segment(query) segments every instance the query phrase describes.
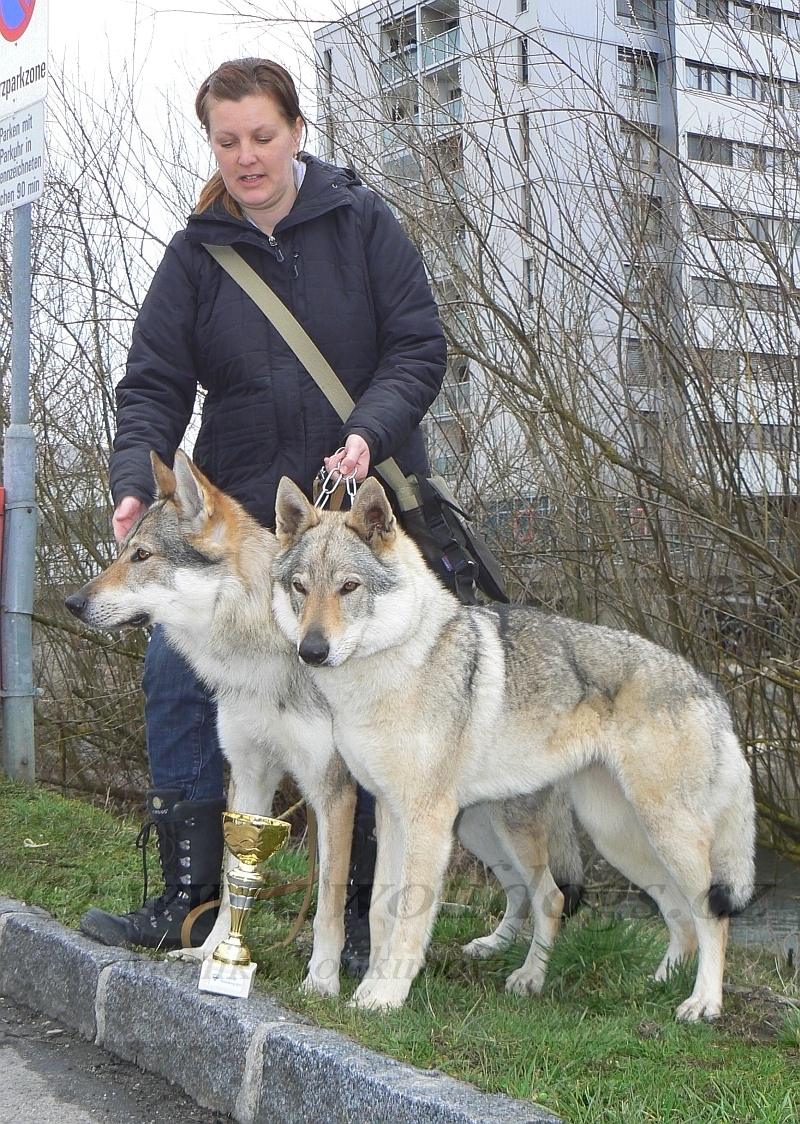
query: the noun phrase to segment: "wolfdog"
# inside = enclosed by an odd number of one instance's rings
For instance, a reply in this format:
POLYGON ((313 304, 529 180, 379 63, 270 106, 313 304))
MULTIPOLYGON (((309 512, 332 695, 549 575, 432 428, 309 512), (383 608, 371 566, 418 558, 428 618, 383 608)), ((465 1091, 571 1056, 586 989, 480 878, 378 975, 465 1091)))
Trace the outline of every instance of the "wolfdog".
MULTIPOLYGON (((371 909, 372 957, 353 1001, 366 1009, 401 1006, 424 959, 458 810, 481 802, 505 800, 565 781, 575 811, 603 856, 656 900, 669 930, 669 944, 655 977, 663 981, 673 965, 700 949, 694 992, 676 1010, 678 1020, 712 1019, 720 1013, 728 915, 745 906, 752 892, 754 863, 754 804, 748 768, 734 732, 729 709, 714 687, 682 658, 632 633, 581 623, 522 606, 467 607, 458 603, 430 573, 415 545, 398 526, 380 484, 371 478, 361 485, 350 512, 319 514, 291 481, 283 479, 277 495, 277 533, 282 549, 275 563, 274 614, 332 707, 335 741, 355 778, 376 795, 378 810, 378 882, 395 888, 371 909)), ((536 928, 529 955, 506 985, 518 992, 542 990, 551 932, 536 928)))
MULTIPOLYGON (((117 560, 66 601, 71 611, 88 625, 104 630, 155 622, 217 696, 219 739, 231 766, 230 808, 253 814, 270 814, 275 790, 285 774, 291 775, 317 815, 319 826, 319 888, 313 951, 303 987, 329 997, 339 991, 339 961, 344 938, 343 915, 355 802, 355 784, 334 744, 330 711, 292 645, 278 629, 273 616, 271 566, 279 548, 275 536, 249 516, 238 503, 214 488, 183 453, 177 452, 173 471, 152 455, 158 497, 121 544, 117 560)), ((531 906, 536 914, 561 906, 546 899, 546 886, 540 889, 542 863, 530 867, 527 853, 517 854, 504 845, 506 819, 527 829, 535 856, 547 848, 539 840, 549 834, 557 878, 573 892, 582 879, 581 862, 569 807, 560 793, 541 800, 470 809, 460 833, 465 845, 493 868, 508 894, 507 910, 494 935, 472 942, 471 954, 482 955, 513 940, 531 906)), ((184 952, 199 959, 209 956, 228 932, 229 908, 225 892, 219 918, 202 948, 184 952)))

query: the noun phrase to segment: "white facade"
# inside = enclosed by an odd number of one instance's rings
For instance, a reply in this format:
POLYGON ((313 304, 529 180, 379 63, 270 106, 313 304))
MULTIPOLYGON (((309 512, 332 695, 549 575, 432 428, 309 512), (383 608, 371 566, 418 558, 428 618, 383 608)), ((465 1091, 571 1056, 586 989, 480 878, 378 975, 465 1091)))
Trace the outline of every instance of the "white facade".
MULTIPOLYGON (((646 374, 648 346, 636 309, 649 293, 673 332, 731 375, 709 404, 724 424, 755 427, 744 456, 753 489, 772 493, 798 490, 796 461, 771 452, 793 438, 798 330, 785 299, 799 267, 800 9, 714 0, 501 0, 491 8, 457 0, 435 0, 424 5, 373 4, 317 32, 321 124, 329 159, 350 162, 392 200, 402 183, 413 204, 422 152, 443 165, 442 211, 451 227, 449 252, 437 256, 437 237, 425 257, 440 295, 459 291, 459 253, 473 275, 484 268, 504 325, 496 354, 454 360, 447 393, 434 408, 430 435, 439 469, 454 477, 456 461, 468 455, 463 416, 482 428, 481 461, 469 467, 480 485, 492 476, 492 441, 533 498, 536 484, 523 481, 531 438, 489 401, 505 360, 513 377, 514 340, 539 332, 547 339, 569 340, 582 334, 580 363, 609 370, 582 408, 600 429, 628 428, 640 445, 664 408, 658 379, 646 374)), ((485 340, 494 334, 490 317, 482 326, 485 340)), ((437 191, 428 172, 426 190, 437 191)))

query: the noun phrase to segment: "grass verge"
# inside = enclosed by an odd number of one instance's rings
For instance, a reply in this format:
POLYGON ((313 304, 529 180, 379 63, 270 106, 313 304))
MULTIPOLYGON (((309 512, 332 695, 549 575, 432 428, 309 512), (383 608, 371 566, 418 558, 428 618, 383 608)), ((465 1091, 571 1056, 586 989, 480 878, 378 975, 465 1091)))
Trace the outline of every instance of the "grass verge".
MULTIPOLYGON (((504 992, 504 977, 525 958, 522 944, 487 962, 467 960, 458 946, 490 929, 503 905, 496 891, 462 874, 451 881, 445 896, 460 908, 444 910, 438 919, 427 968, 416 980, 405 1009, 381 1016, 347 1008, 355 984, 345 980, 340 1000, 305 999, 298 991, 311 943, 308 930, 292 948, 268 954, 262 951, 287 931, 299 905, 300 895, 257 906, 246 936, 259 967, 258 986, 314 1022, 347 1033, 357 1041, 423 1068, 437 1068, 492 1092, 501 1092, 545 1104, 572 1124, 664 1124, 788 1124, 800 1118, 800 1015, 781 1006, 774 994, 800 995, 797 976, 783 977, 769 954, 731 946, 727 976, 731 986, 723 1018, 717 1025, 679 1026, 673 1020, 673 1008, 691 991, 693 965, 676 972, 667 984, 658 985, 650 978, 666 944, 658 922, 608 920, 588 910, 564 925, 553 953, 546 991, 541 997, 523 999, 504 992)), ((140 904, 141 869, 134 843, 139 824, 81 802, 0 780, 0 893, 43 906, 62 922, 73 927, 89 905, 123 912, 140 904)), ((305 870, 304 855, 286 851, 275 857, 279 866, 291 877, 305 870)))

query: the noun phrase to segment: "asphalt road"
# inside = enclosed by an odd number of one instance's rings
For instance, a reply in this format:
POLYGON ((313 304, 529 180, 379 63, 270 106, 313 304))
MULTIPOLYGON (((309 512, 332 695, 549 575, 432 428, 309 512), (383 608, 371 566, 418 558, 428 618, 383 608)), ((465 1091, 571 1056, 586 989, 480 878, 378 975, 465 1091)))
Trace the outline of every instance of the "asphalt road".
POLYGON ((231 1119, 199 1107, 184 1094, 163 1080, 144 1073, 136 1067, 85 1041, 64 1025, 16 1004, 5 998, 0 998, 0 1124, 174 1124, 229 1124, 231 1119))

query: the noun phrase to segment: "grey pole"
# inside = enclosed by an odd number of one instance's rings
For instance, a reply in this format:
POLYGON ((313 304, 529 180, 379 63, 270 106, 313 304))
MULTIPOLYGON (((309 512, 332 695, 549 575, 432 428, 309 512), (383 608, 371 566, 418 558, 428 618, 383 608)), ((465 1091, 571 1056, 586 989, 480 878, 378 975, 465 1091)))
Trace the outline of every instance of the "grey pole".
POLYGON ((9 778, 33 784, 35 780, 31 615, 33 607, 35 553, 37 516, 35 502, 35 439, 29 423, 31 274, 31 204, 26 204, 13 210, 12 307, 12 364, 10 422, 5 434, 3 464, 6 508, 4 535, 1 630, 3 691, 2 700, 3 767, 9 778))

